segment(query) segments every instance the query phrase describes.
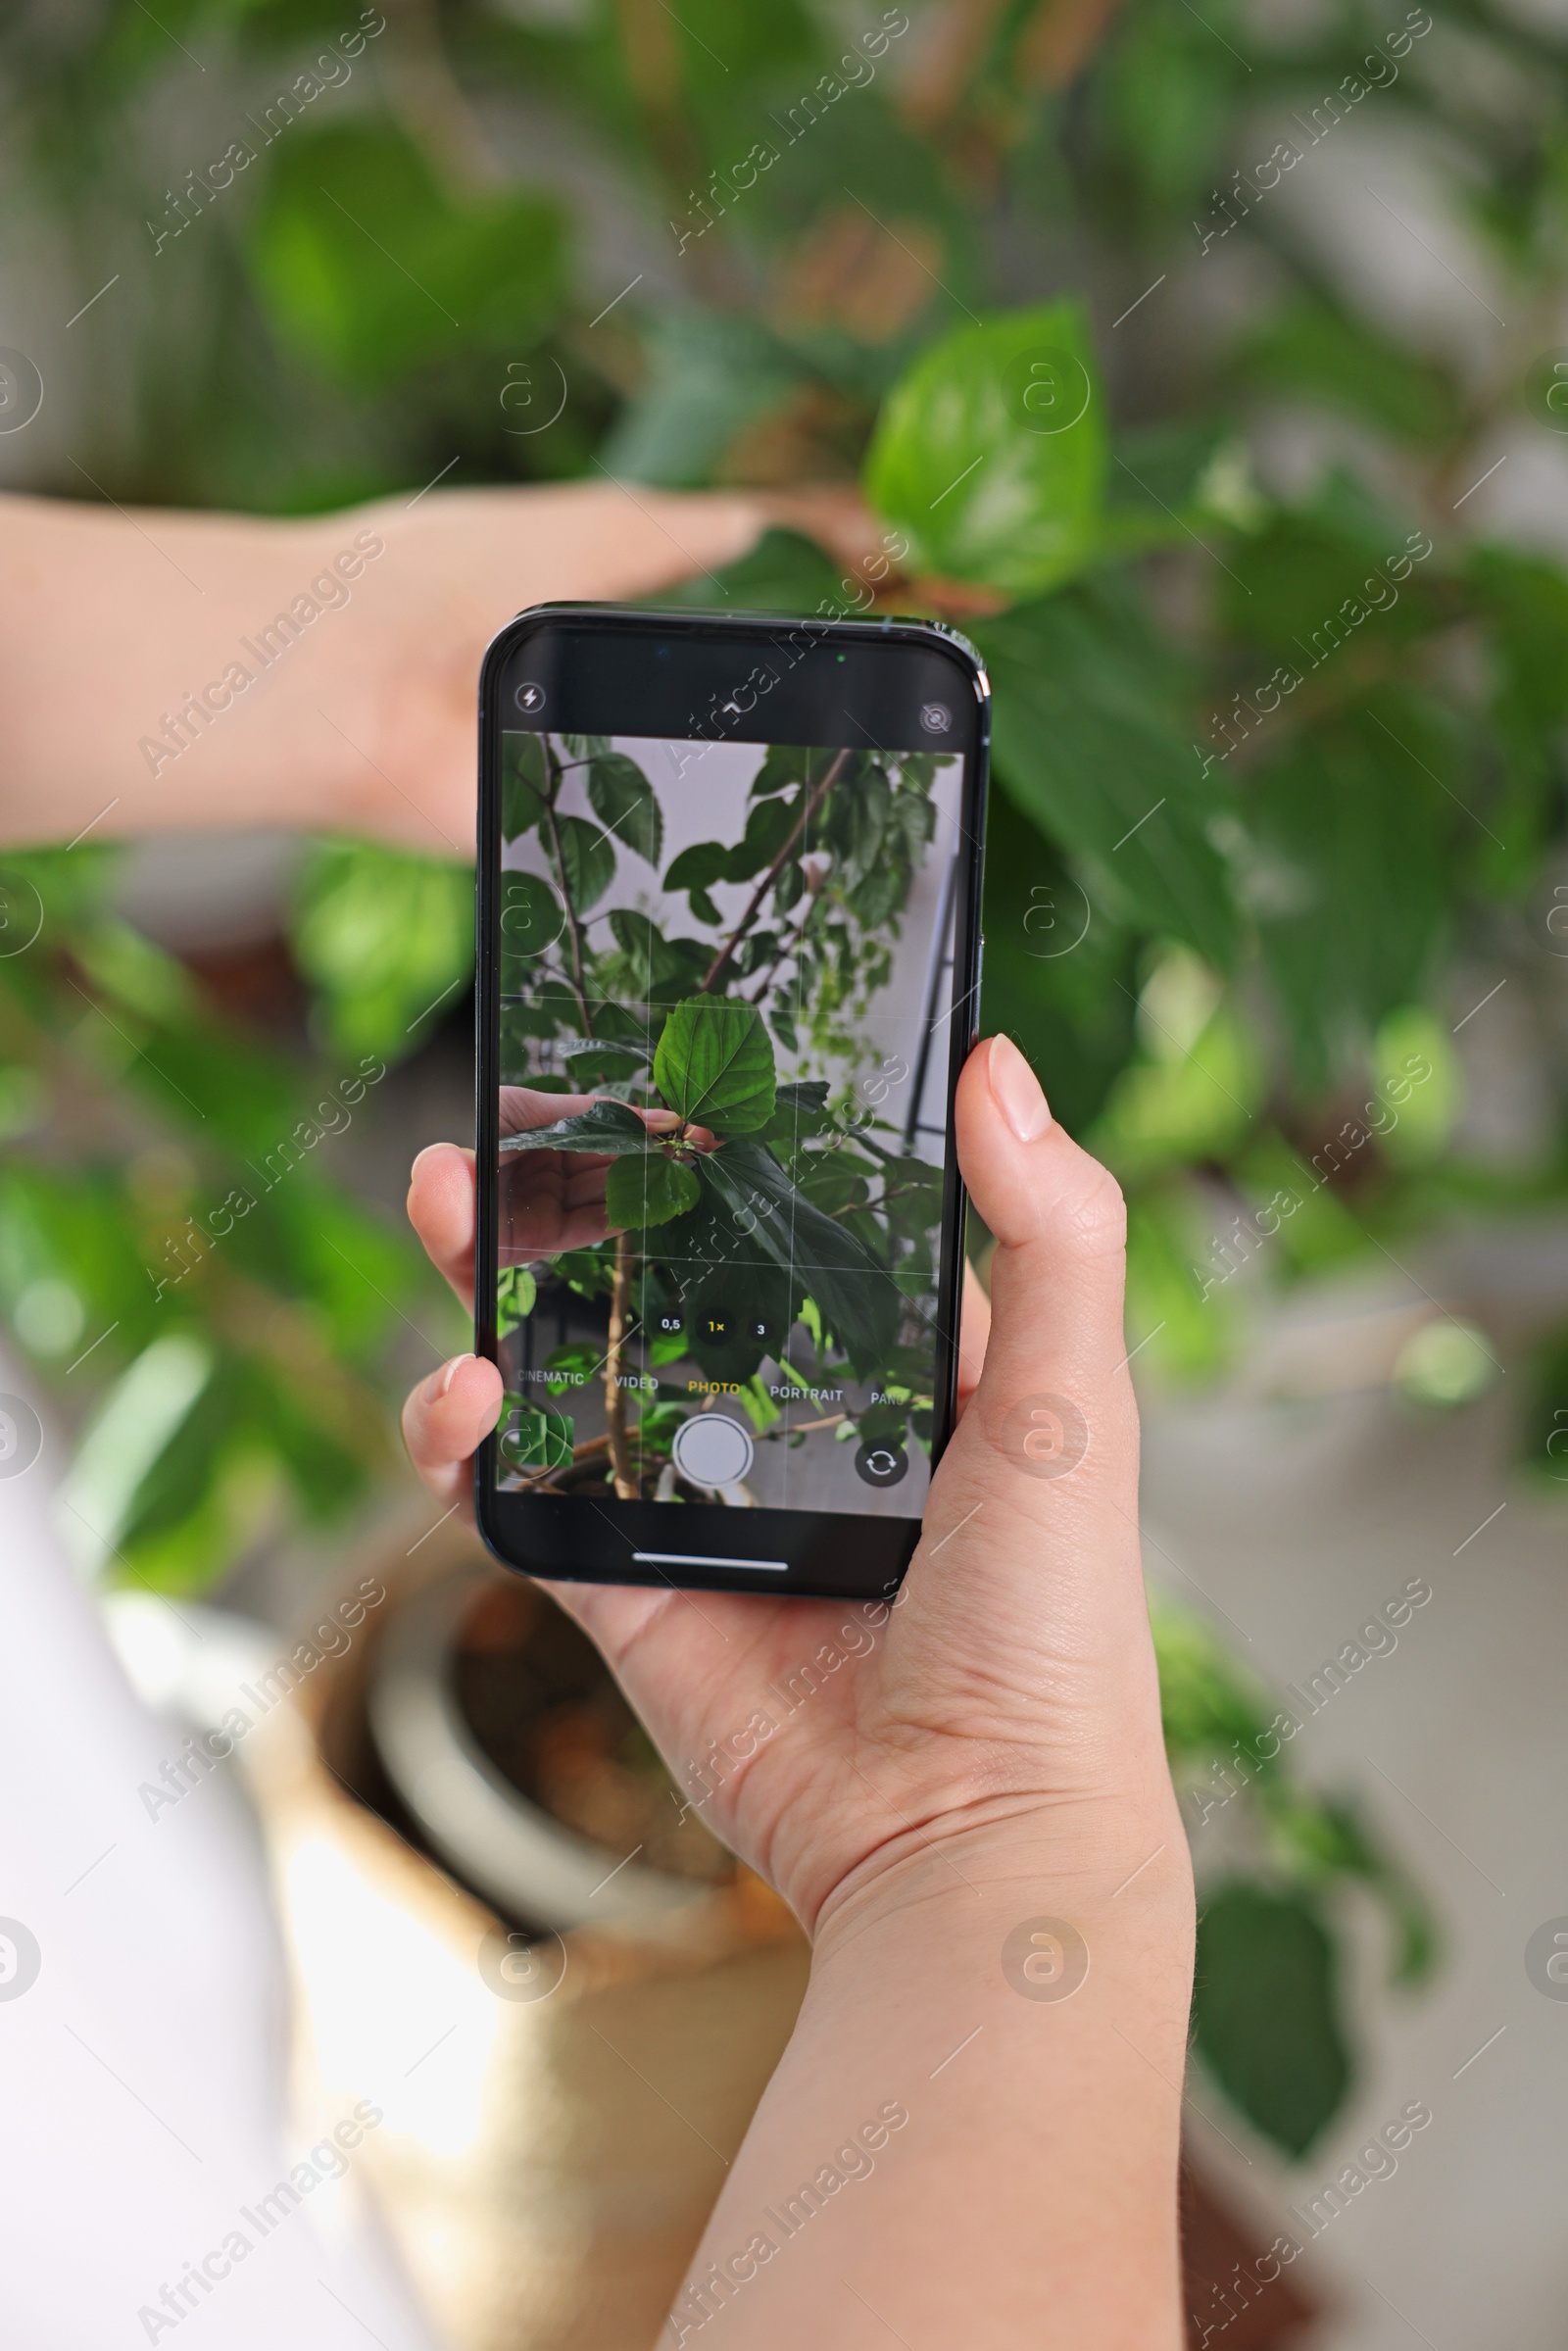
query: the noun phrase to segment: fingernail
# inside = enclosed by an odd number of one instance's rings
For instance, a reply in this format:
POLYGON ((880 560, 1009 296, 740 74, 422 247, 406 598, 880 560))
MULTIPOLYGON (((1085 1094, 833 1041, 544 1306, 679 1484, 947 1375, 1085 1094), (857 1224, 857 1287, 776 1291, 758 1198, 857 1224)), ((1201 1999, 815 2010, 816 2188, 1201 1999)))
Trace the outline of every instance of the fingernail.
POLYGON ((466 1363, 475 1360, 470 1351, 453 1358, 431 1377, 428 1395, 430 1401, 438 1400, 447 1395, 460 1368, 466 1363))
POLYGON ((422 1159, 432 1151, 444 1148, 441 1144, 432 1144, 422 1148, 416 1155, 412 1163, 410 1178, 412 1182, 422 1159))
POLYGON ((1053 1121, 1044 1093, 1028 1060, 1007 1036, 1000 1034, 990 1040, 988 1073, 991 1090, 1009 1127, 1020 1142, 1030 1143, 1044 1135, 1053 1121))

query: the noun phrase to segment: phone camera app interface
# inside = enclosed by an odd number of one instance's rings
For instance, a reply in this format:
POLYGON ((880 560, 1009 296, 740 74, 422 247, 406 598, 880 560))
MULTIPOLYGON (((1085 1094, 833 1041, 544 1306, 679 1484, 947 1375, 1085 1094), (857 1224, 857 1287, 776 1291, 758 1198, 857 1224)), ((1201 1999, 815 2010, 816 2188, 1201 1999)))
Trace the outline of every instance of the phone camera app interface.
POLYGON ((506 1394, 498 1435, 496 1484, 511 1493, 917 1516, 929 1477, 962 759, 934 742, 949 714, 934 705, 920 715, 922 747, 896 751, 510 732, 503 737, 497 1339, 506 1394))

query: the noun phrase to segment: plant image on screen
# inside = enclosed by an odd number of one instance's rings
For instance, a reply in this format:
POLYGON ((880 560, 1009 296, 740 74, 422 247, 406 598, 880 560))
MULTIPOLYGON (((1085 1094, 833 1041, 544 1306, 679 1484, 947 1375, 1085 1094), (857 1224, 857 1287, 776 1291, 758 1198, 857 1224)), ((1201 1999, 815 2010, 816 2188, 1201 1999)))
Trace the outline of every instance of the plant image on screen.
POLYGON ((507 1391, 500 1431, 500 1480, 507 1490, 915 1513, 924 1490, 932 1429, 948 1039, 943 1013, 959 761, 928 753, 511 734, 503 751, 498 1337, 507 1391))

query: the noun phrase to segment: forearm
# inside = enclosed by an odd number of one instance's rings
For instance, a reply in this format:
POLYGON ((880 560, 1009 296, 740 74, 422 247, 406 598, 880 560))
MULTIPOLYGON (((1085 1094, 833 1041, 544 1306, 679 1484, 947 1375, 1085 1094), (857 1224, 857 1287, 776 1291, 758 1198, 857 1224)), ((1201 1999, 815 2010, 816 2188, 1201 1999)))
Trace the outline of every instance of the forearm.
POLYGON ((0 800, 0 843, 57 842, 183 827, 291 827, 391 835, 438 857, 473 854, 477 682, 484 644, 516 611, 542 601, 626 601, 733 561, 753 542, 765 517, 758 502, 742 495, 634 492, 607 482, 470 491, 437 489, 306 520, 120 509, 27 498, 0 498, 0 714, 8 759, 0 800))
MULTIPOLYGON (((64 841, 91 825, 96 838, 185 826, 288 825, 339 803, 344 750, 325 727, 289 723, 268 665, 262 634, 290 612, 336 551, 318 523, 148 511, 128 514, 86 504, 9 497, 0 502, 0 715, 8 752, 0 838, 13 843, 64 841), (250 672, 250 683, 236 695, 236 664, 250 672)), ((286 647, 306 666, 318 649, 303 642, 286 647)), ((325 636, 338 614, 328 610, 314 627, 325 636)), ((349 545, 358 520, 343 517, 349 545)))
POLYGON ((799 2026, 731 2172, 665 2337, 771 2351, 808 2340, 820 2351, 883 2339, 983 2341, 989 2351, 1036 2351, 1045 2331, 1059 2351, 1175 2351, 1181 2337, 1176 2182, 1193 1941, 1192 1886, 1175 1811, 1115 1844, 1139 1876, 1119 1889, 1109 1869, 1065 1866, 1047 1821, 999 1838, 990 1831, 907 1863, 838 1915, 821 1935, 799 2026))

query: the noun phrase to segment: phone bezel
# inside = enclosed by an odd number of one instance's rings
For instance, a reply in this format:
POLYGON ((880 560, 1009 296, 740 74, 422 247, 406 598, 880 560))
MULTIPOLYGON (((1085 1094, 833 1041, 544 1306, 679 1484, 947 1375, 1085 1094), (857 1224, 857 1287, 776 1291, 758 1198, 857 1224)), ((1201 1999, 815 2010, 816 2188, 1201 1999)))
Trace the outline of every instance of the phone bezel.
MULTIPOLYGON (((957 1072, 978 1031, 984 818, 990 733, 990 688, 980 657, 956 632, 923 620, 833 618, 557 604, 530 608, 501 630, 486 651, 480 682, 475 1005, 476 1053, 475 1352, 497 1361, 496 1293, 500 1021, 497 900, 501 869, 501 687, 515 655, 530 636, 579 623, 587 634, 666 640, 675 677, 676 650, 732 646, 741 654, 790 639, 937 654, 959 672, 974 721, 965 751, 961 826, 967 845, 956 887, 952 1015, 961 1049, 951 1056, 946 1116, 950 1138, 957 1072)), ((493 1486, 494 1434, 474 1456, 474 1511, 480 1537, 503 1564, 541 1579, 884 1600, 897 1590, 919 1539, 920 1518, 687 1503, 675 1512, 668 1503, 509 1494, 493 1486), (662 1553, 665 1565, 637 1560, 638 1551, 662 1553)), ((933 1468, 952 1433, 955 1415, 966 1194, 950 1149, 941 1224, 933 1468)), ((746 712, 731 731, 735 741, 832 741, 832 735, 755 732, 746 712)), ((619 724, 567 731, 632 733, 619 724)))

